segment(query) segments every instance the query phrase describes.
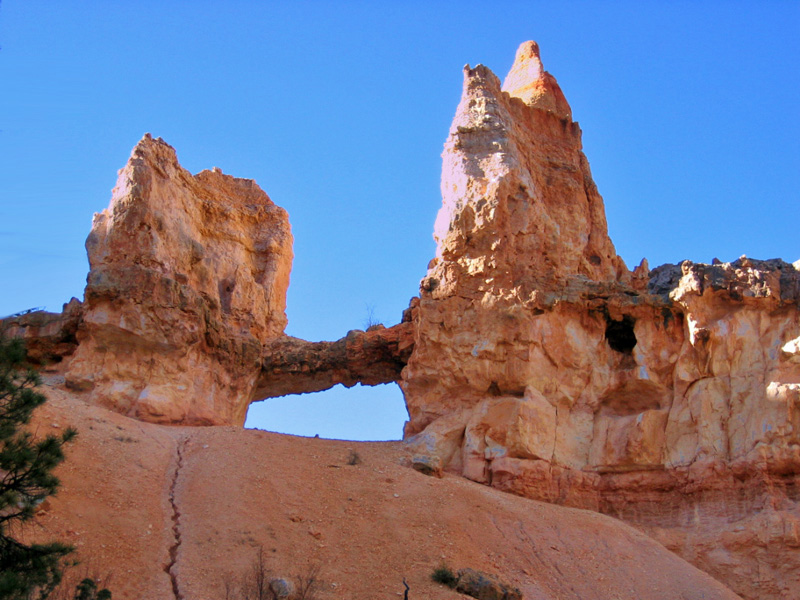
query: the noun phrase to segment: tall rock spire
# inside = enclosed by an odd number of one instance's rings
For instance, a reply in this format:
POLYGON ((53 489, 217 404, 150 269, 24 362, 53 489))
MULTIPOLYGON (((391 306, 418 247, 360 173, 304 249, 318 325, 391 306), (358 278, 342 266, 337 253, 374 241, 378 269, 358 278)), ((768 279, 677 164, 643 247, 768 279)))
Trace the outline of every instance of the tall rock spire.
POLYGON ((598 192, 582 149, 580 127, 572 121, 570 108, 555 79, 544 70, 535 41, 523 43, 502 89, 498 78, 485 66, 465 67, 463 93, 443 152, 442 205, 434 230, 438 253, 421 287, 438 298, 454 294, 505 293, 512 289, 527 297, 534 290, 559 288, 571 277, 579 276, 596 281, 615 281, 628 273, 608 236, 603 201, 598 192))

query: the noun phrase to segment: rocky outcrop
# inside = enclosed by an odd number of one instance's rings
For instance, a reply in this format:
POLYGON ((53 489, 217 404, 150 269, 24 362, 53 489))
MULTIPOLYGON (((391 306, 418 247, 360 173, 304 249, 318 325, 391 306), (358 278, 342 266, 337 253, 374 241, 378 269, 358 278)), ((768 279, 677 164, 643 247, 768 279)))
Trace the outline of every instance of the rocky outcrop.
POLYGON ((397 381, 414 345, 413 325, 409 319, 395 327, 352 332, 337 342, 309 342, 285 335, 285 302, 292 257, 292 239, 286 214, 252 181, 224 175, 216 169, 192 176, 179 165, 174 149, 161 140, 146 136, 139 142, 121 173, 108 210, 96 215, 87 243, 91 270, 88 277, 84 303, 46 319, 49 329, 32 326, 43 320, 42 313, 9 320, 5 327, 12 336, 28 338, 31 349, 50 348, 56 338, 72 342, 60 349, 61 356, 74 352, 66 372, 66 382, 74 390, 86 392, 92 402, 149 422, 198 425, 243 424, 250 402, 272 397, 325 390, 339 383, 372 385, 397 381))
MULTIPOLYGON (((603 204, 581 149, 581 134, 553 77, 543 70, 535 43, 522 45, 505 87, 523 93, 521 98, 502 90, 498 78, 484 66, 464 69, 464 92, 443 154, 442 205, 435 224, 436 254, 421 285, 417 345, 402 383, 411 417, 406 434, 415 434, 452 409, 473 405, 489 395, 522 398, 531 378, 549 379, 555 386, 559 373, 547 370, 548 359, 542 345, 529 343, 563 327, 564 317, 536 319, 543 314, 557 315, 589 295, 599 299, 622 291, 631 276, 608 237, 603 204), (530 372, 530 364, 546 370, 540 373, 530 372), (545 330, 533 331, 527 325, 544 326, 545 330)), ((562 351, 579 356, 588 340, 566 335, 562 351)), ((598 304, 593 324, 602 339, 606 321, 598 304)), ((576 333, 583 329, 583 306, 576 315, 576 333)), ((591 371, 590 364, 576 365, 576 370, 591 371)))
POLYGON ((442 182, 443 203, 434 231, 438 250, 421 285, 421 297, 415 313, 416 339, 402 382, 410 417, 405 436, 418 455, 413 462, 433 472, 447 470, 524 496, 607 512, 635 523, 748 598, 787 598, 800 591, 800 511, 797 504, 800 467, 800 321, 797 267, 779 260, 757 261, 744 258, 732 263, 666 265, 650 271, 645 261, 631 274, 616 254, 607 234, 603 206, 580 146, 580 131, 554 79, 543 70, 535 43, 523 44, 504 86, 486 67, 465 68, 464 91, 445 149, 442 182))
POLYGON ((82 307, 81 302, 74 298, 70 302, 65 304, 61 313, 52 313, 36 309, 30 310, 20 314, 0 319, 0 334, 9 338, 17 338, 26 341, 27 356, 28 360, 37 365, 46 365, 60 362, 67 356, 71 355, 77 346, 76 333, 82 318, 82 307))
POLYGON ((144 420, 168 423, 201 424, 242 424, 259 373, 262 343, 281 335, 286 324, 285 301, 292 258, 292 239, 287 216, 253 181, 226 176, 216 169, 192 175, 180 166, 172 146, 146 135, 134 149, 127 165, 122 169, 108 209, 96 215, 86 244, 91 268, 85 292, 83 321, 77 333, 79 344, 66 372, 67 382, 73 389, 89 391, 94 402, 144 420))
POLYGON ((535 291, 563 289, 572 280, 615 281, 628 275, 608 236, 603 203, 592 180, 587 161, 581 150, 581 129, 569 118, 570 110, 554 78, 543 70, 535 43, 530 42, 523 45, 502 91, 498 78, 485 66, 464 69, 464 90, 443 154, 442 195, 444 200, 433 230, 438 249, 421 287, 435 300, 459 296, 480 297, 501 296, 514 290, 516 303, 527 300, 535 291))

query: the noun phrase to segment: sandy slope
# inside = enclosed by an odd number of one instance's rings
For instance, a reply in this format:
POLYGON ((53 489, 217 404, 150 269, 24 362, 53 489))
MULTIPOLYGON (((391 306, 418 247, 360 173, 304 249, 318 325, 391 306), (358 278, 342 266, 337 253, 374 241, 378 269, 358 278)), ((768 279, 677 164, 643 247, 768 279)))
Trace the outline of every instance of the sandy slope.
POLYGON ((145 424, 85 403, 59 387, 57 375, 45 389, 51 401, 40 410, 35 423, 40 434, 73 424, 80 432, 59 472, 64 487, 27 531, 39 538, 54 537, 75 544, 82 558, 100 573, 113 572, 112 587, 115 599, 170 599, 205 600, 224 599, 224 578, 240 579, 262 546, 268 570, 276 576, 291 577, 317 564, 324 584, 318 598, 376 599, 402 597, 402 579, 408 579, 411 599, 442 599, 463 597, 429 580, 432 570, 443 562, 455 568, 471 567, 493 573, 523 590, 526 599, 691 599, 738 598, 728 589, 631 527, 603 515, 522 499, 451 475, 437 480, 403 466, 406 450, 401 442, 369 443, 309 439, 230 427, 188 428, 145 424), (360 464, 348 465, 353 451, 360 457, 360 464))

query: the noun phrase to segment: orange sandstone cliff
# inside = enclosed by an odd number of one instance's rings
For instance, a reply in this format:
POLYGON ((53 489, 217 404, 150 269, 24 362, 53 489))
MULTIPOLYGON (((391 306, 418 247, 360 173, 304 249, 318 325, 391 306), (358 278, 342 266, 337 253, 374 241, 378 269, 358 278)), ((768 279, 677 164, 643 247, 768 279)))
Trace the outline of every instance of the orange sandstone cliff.
MULTIPOLYGON (((253 182, 206 170, 194 177, 180 167, 171 146, 147 136, 137 145, 115 188, 109 209, 96 216, 87 244, 91 267, 83 303, 72 302, 62 315, 28 315, 3 322, 5 332, 29 339, 37 361, 65 358, 63 407, 82 400, 95 407, 68 410, 128 431, 131 421, 94 412, 106 408, 152 424, 241 425, 251 401, 345 384, 399 382, 410 414, 403 445, 376 453, 373 468, 409 488, 420 506, 437 505, 443 494, 470 494, 449 473, 519 496, 609 514, 634 526, 745 598, 789 599, 800 595, 800 264, 743 258, 731 263, 666 265, 650 270, 645 260, 632 273, 617 255, 607 232, 604 207, 581 147, 581 132, 554 77, 544 70, 536 43, 523 43, 504 84, 485 66, 464 67, 464 91, 443 153, 442 206, 435 224, 436 253, 402 322, 392 328, 350 332, 337 342, 309 342, 283 335, 285 301, 292 255, 288 217, 253 182), (421 474, 394 469, 394 460, 446 478, 444 488, 422 492, 421 474)), ((205 481, 217 481, 225 456, 285 456, 270 462, 270 479, 280 482, 295 450, 272 438, 237 437, 234 429, 161 429, 150 424, 130 439, 176 449, 160 458, 162 471, 186 473, 185 484, 153 482, 176 490, 181 497, 182 548, 151 585, 196 590, 186 598, 211 590, 201 575, 201 546, 223 540, 234 553, 239 545, 229 516, 204 542, 202 528, 222 517, 197 502, 205 481)), ((512 510, 494 525, 520 562, 537 554, 538 535, 521 514, 540 505, 490 491, 480 511, 512 510)), ((594 598, 580 586, 595 575, 569 573, 567 587, 545 586, 532 566, 515 570, 482 557, 534 598, 594 598)), ((674 566, 674 579, 664 590, 628 588, 616 581, 601 598, 733 597, 698 578, 691 593, 682 587, 691 572, 674 566)), ((309 521, 307 535, 336 545, 339 525, 322 514, 309 521)), ((610 551, 605 568, 618 569, 616 550, 571 549, 576 560, 610 551)), ((52 519, 59 520, 84 492, 76 481, 52 519)), ((325 497, 325 506, 345 518, 352 498, 325 497)), ((277 525, 254 536, 295 536, 279 514, 277 525)), ((377 496, 362 506, 379 522, 387 509, 377 496)), ((337 485, 369 488, 377 483, 343 474, 337 485)), ((460 520, 446 535, 484 536, 460 520)), ((376 590, 359 579, 350 597, 375 597, 376 590)), ((419 543, 388 529, 390 543, 419 543)), ((375 553, 358 537, 353 554, 375 553)), ((293 494, 284 516, 297 523, 290 507, 302 504, 293 494)), ((425 548, 430 557, 451 555, 436 545, 425 548)), ((176 510, 174 493, 161 509, 176 510)), ((339 451, 334 443, 312 458, 339 451)), ((246 488, 244 472, 230 480, 246 488)), ((304 468, 324 470, 324 464, 311 461, 304 468)), ((566 512, 539 515, 558 521, 566 512)), ((407 515, 408 527, 426 527, 407 515)), ((257 513, 257 501, 241 499, 257 513)), ((593 536, 618 535, 593 529, 593 536)), ((576 517, 577 531, 589 525, 576 517)))
POLYGON ((649 272, 645 261, 631 274, 616 254, 607 233, 603 205, 581 149, 580 131, 554 78, 543 70, 535 43, 522 44, 504 87, 486 67, 465 68, 464 92, 445 147, 442 183, 443 204, 436 223, 437 252, 422 283, 419 305, 414 309, 415 347, 401 380, 410 416, 405 436, 421 467, 448 471, 524 496, 608 513, 641 527, 670 548, 750 598, 790 598, 800 593, 800 508, 797 503, 800 466, 800 272, 782 260, 760 261, 743 258, 733 263, 665 265, 649 272))

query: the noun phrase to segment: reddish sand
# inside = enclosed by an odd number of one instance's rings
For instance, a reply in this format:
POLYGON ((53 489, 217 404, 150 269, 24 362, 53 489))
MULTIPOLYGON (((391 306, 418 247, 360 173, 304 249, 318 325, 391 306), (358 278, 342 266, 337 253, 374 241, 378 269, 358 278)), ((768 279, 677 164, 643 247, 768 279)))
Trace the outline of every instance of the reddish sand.
POLYGON ((263 546, 266 566, 273 576, 291 578, 318 564, 323 585, 316 597, 361 600, 402 597, 404 577, 409 583, 411 600, 465 597, 430 580, 433 569, 444 562, 455 569, 469 567, 491 573, 522 590, 526 599, 688 599, 737 598, 731 591, 643 534, 614 519, 591 512, 560 507, 509 495, 455 476, 428 477, 404 465, 408 457, 403 442, 366 443, 303 438, 232 427, 170 427, 139 422, 81 401, 59 386, 59 376, 52 376, 44 390, 51 400, 35 416, 39 435, 72 425, 80 431, 58 473, 64 483, 57 497, 50 499, 27 532, 41 539, 59 539, 75 545, 79 556, 95 573, 110 574, 114 599, 176 599, 209 600, 225 598, 224 580, 239 581, 263 546), (348 464, 355 453, 361 463, 348 464))

